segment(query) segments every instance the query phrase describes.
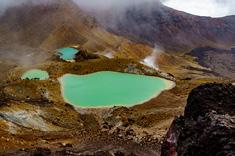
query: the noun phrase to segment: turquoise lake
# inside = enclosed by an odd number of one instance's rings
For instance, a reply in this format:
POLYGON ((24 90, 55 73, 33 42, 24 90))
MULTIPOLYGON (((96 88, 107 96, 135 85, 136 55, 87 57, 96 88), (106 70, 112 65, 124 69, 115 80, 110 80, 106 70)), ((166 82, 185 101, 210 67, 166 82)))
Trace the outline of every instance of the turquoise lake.
POLYGON ((59 79, 61 85, 62 95, 65 101, 71 104, 79 107, 92 108, 101 107, 124 106, 132 106, 140 104, 153 98, 160 94, 164 90, 173 88, 172 87, 173 82, 163 79, 156 77, 146 76, 115 72, 104 71, 85 75, 79 75, 67 74, 63 76, 59 79))
POLYGON ((45 80, 49 79, 49 75, 47 71, 46 71, 35 69, 31 70, 30 70, 24 73, 21 78, 23 80, 27 79, 31 80, 36 79, 41 80, 45 80))
POLYGON ((80 51, 74 48, 68 48, 70 47, 66 48, 62 48, 58 50, 61 60, 62 59, 66 61, 67 60, 71 60, 75 59, 76 55, 76 54, 80 51))

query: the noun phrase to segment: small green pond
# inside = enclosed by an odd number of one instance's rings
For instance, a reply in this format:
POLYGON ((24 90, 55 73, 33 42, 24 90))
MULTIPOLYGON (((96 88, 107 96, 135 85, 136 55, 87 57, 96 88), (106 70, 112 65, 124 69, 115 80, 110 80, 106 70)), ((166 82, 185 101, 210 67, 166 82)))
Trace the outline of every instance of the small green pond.
POLYGON ((67 60, 74 60, 76 56, 76 54, 80 51, 74 48, 70 48, 68 47, 66 48, 62 48, 58 50, 60 58, 66 61, 67 60))
POLYGON ((153 98, 160 94, 164 90, 171 89, 174 84, 173 82, 160 78, 147 76, 130 74, 115 72, 104 71, 85 75, 79 75, 67 74, 61 77, 59 80, 61 84, 62 95, 65 101, 73 105, 81 107, 90 108, 100 107, 123 106, 131 106, 135 105, 140 104, 153 98))
POLYGON ((47 71, 46 71, 35 69, 31 70, 30 70, 24 73, 21 78, 23 80, 29 79, 30 80, 35 80, 33 79, 41 80, 45 80, 49 79, 49 75, 47 71))

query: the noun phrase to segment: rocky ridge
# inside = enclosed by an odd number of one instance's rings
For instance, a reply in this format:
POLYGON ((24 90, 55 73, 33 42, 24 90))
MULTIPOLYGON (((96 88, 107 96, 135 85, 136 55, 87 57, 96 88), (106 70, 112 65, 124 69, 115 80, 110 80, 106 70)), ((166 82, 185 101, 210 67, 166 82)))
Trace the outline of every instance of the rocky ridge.
POLYGON ((198 87, 191 92, 188 99, 187 105, 185 109, 184 116, 175 119, 168 132, 166 138, 162 147, 162 156, 172 156, 179 155, 177 156, 190 155, 194 156, 203 155, 211 156, 220 155, 229 156, 235 154, 235 93, 235 86, 231 84, 206 84, 198 87))

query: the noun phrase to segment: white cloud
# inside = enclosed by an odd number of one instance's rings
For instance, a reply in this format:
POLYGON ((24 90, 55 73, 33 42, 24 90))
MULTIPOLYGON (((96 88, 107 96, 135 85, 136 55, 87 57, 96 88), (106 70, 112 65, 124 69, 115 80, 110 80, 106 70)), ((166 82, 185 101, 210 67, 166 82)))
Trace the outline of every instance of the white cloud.
POLYGON ((131 5, 134 5, 145 2, 156 2, 160 0, 72 0, 74 1, 81 7, 83 8, 95 10, 104 9, 115 7, 123 7, 131 5))
POLYGON ((175 9, 179 10, 196 15, 202 16, 221 17, 235 14, 235 0, 73 0, 81 7, 90 10, 95 10, 104 9, 112 7, 115 8, 121 8, 127 6, 134 5, 145 2, 153 2, 162 1, 165 5, 175 9))
MULTIPOLYGON (((72 0, 74 1, 82 8, 88 9, 91 10, 102 9, 106 9, 111 7, 119 9, 127 6, 134 5, 145 2, 152 2, 161 1, 166 5, 175 9, 187 12, 192 14, 204 16, 221 17, 223 16, 235 14, 235 0, 72 0)), ((19 4, 30 2, 35 4, 36 3, 55 2, 58 0, 0 0, 0 13, 5 11, 4 10, 7 8, 12 6, 21 5, 19 4)))
POLYGON ((202 16, 221 17, 235 14, 235 1, 233 0, 165 0, 163 3, 168 6, 175 9, 179 10, 196 15, 202 16))

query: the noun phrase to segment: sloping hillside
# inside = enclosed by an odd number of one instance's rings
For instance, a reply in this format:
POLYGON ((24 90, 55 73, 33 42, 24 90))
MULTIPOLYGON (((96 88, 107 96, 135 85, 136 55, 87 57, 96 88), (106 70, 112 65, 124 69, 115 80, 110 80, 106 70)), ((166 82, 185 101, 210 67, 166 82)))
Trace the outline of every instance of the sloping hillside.
POLYGON ((228 50, 224 49, 213 48, 209 47, 202 47, 200 48, 196 48, 189 52, 189 56, 190 55, 194 56, 196 61, 198 61, 201 65, 211 69, 213 71, 218 75, 231 78, 231 79, 235 78, 235 50, 233 49, 228 50))
POLYGON ((81 45, 85 48, 91 51, 113 51, 117 52, 121 51, 124 56, 126 52, 128 56, 137 58, 150 53, 152 49, 147 46, 140 44, 134 44, 130 41, 122 37, 120 37, 108 32, 99 26, 95 21, 95 19, 88 16, 81 11, 77 5, 73 3, 73 1, 69 0, 67 1, 59 1, 52 3, 47 3, 34 5, 29 3, 19 6, 8 9, 2 17, 0 17, 0 46, 11 46, 11 47, 15 44, 27 46, 31 47, 36 48, 40 47, 47 50, 53 50, 62 47, 77 44, 81 45), (134 53, 130 51, 136 51, 134 53))
POLYGON ((112 32, 126 36, 136 41, 147 43, 153 46, 156 44, 170 51, 176 52, 183 51, 185 52, 197 47, 208 46, 221 47, 225 48, 235 46, 235 16, 231 16, 222 18, 216 18, 204 17, 196 16, 179 11, 173 9, 165 6, 160 3, 142 3, 144 4, 132 6, 122 10, 113 11, 112 10, 110 14, 106 14, 103 12, 96 13, 96 16, 104 26, 112 32))

